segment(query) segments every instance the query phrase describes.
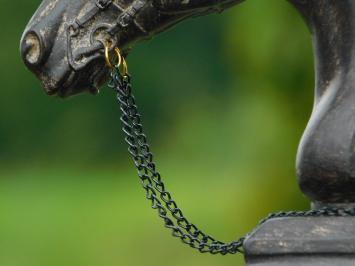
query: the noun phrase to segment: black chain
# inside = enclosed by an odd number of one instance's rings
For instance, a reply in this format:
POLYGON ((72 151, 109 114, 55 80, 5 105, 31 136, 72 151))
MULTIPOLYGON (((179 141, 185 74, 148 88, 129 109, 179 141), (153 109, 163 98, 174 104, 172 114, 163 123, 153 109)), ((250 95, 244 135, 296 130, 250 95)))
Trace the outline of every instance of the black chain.
MULTIPOLYGON (((123 124, 123 131, 125 135, 125 140, 128 145, 128 150, 138 171, 138 175, 146 192, 146 196, 151 202, 151 207, 157 210, 158 214, 164 221, 165 227, 172 229, 172 235, 179 238, 187 245, 198 250, 203 253, 221 254, 223 255, 228 254, 243 253, 243 244, 246 237, 242 237, 235 241, 228 243, 223 243, 204 233, 193 224, 187 220, 172 198, 171 194, 167 191, 159 173, 153 160, 153 155, 147 142, 147 138, 143 131, 143 127, 141 121, 141 116, 138 111, 132 91, 129 75, 121 76, 119 69, 113 69, 111 75, 111 80, 109 86, 117 92, 117 99, 119 103, 122 114, 120 119, 123 124)), ((272 213, 258 223, 261 224, 270 219, 282 217, 299 217, 332 216, 355 216, 355 208, 341 209, 328 207, 323 209, 304 211, 296 211, 272 213)))

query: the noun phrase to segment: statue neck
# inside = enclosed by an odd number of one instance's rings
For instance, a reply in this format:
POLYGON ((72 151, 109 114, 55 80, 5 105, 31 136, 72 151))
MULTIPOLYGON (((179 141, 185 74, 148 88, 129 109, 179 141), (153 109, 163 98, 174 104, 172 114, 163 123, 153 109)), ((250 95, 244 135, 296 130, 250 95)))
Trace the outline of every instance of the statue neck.
POLYGON ((354 78, 350 70, 355 69, 355 64, 353 56, 355 51, 355 44, 354 40, 355 32, 355 3, 351 0, 308 0, 304 1, 300 0, 290 0, 301 13, 309 27, 313 37, 315 58, 316 84, 316 102, 330 86, 332 81, 336 80, 344 85, 344 82, 355 87, 354 78))
POLYGON ((354 60, 355 50, 355 2, 351 0, 289 0, 299 11, 303 16, 309 27, 313 37, 315 60, 316 86, 315 101, 313 112, 300 144, 297 157, 297 173, 300 186, 302 190, 312 201, 320 206, 327 203, 334 203, 355 202, 355 108, 355 64, 354 60))

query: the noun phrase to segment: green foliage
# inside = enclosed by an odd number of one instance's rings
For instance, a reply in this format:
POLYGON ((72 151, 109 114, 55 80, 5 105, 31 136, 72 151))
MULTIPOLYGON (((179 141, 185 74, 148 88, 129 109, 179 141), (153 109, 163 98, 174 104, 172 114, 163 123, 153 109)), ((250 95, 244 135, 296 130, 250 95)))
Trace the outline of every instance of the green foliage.
MULTIPOLYGON (((137 100, 160 168, 168 186, 191 220, 218 238, 230 240, 248 232, 269 212, 278 210, 307 208, 307 203, 297 187, 294 166, 296 149, 311 110, 313 91, 312 53, 310 35, 300 17, 286 1, 258 0, 246 2, 224 13, 187 21, 147 42, 137 45, 128 58, 137 100)), ((25 69, 18 52, 18 44, 22 30, 40 1, 19 1, 1 0, 0 21, 3 36, 0 45, 0 78, 1 82, 0 113, 1 172, 0 187, 0 261, 3 266, 32 265, 40 266, 163 265, 243 265, 241 256, 219 256, 201 255, 172 239, 145 201, 120 133, 119 112, 112 90, 104 88, 99 96, 81 95, 65 101, 45 96, 37 80, 25 69)))

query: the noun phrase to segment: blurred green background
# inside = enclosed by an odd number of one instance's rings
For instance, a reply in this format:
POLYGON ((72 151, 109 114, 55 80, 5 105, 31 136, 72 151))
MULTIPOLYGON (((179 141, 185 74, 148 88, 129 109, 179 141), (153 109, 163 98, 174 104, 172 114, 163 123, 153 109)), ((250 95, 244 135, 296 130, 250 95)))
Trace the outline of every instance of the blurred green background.
MULTIPOLYGON (((188 20, 148 42, 137 45, 128 58, 136 95, 160 170, 174 196, 189 219, 220 240, 231 241, 253 229, 259 220, 272 211, 308 208, 308 202, 298 188, 295 175, 295 157, 297 146, 310 114, 313 100, 313 71, 311 37, 301 18, 286 0, 250 0, 221 14, 188 20)), ((225 266, 245 264, 241 255, 216 256, 200 254, 172 238, 146 200, 132 164, 128 157, 120 130, 119 113, 113 92, 104 87, 98 97, 85 94, 65 100, 46 96, 35 78, 23 65, 18 50, 21 34, 27 22, 39 4, 40 0, 0 0, 0 23, 2 31, 0 46, 0 76, 1 86, 0 109, 0 214, 0 265, 5 266, 50 266, 185 265, 225 266)))

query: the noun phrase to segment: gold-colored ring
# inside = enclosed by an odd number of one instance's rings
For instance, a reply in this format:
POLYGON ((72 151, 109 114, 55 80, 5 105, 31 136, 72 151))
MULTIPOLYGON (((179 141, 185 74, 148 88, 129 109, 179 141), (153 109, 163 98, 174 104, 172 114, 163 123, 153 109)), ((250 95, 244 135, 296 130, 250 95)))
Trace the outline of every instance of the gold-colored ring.
POLYGON ((115 64, 112 64, 110 56, 110 46, 111 46, 110 42, 107 42, 105 45, 105 59, 106 65, 110 68, 117 68, 122 76, 127 76, 128 74, 128 67, 124 57, 121 54, 121 52, 119 48, 117 47, 114 48, 114 50, 117 56, 117 61, 119 61, 115 64))
POLYGON ((116 64, 112 64, 111 61, 109 52, 110 48, 109 45, 105 45, 105 61, 108 67, 113 68, 119 68, 121 65, 123 60, 122 59, 121 53, 119 49, 119 48, 116 47, 114 50, 117 56, 118 62, 116 64))
POLYGON ((125 76, 128 74, 128 66, 124 57, 122 57, 122 69, 121 73, 124 77, 125 76))

